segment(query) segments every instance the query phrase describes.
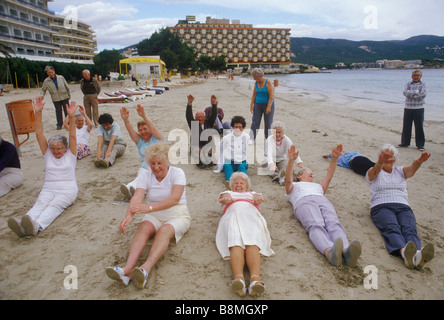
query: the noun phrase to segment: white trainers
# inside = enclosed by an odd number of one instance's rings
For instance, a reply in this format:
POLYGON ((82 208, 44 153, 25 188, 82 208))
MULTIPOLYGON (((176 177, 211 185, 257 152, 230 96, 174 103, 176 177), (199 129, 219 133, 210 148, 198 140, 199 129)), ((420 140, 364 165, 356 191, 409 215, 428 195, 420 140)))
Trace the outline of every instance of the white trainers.
POLYGON ((140 267, 135 267, 132 272, 133 276, 136 286, 138 289, 142 289, 145 287, 147 282, 148 274, 146 270, 140 267))
POLYGON ((26 235, 30 235, 34 236, 37 235, 39 229, 39 225, 35 222, 32 219, 29 215, 24 215, 21 220, 21 224, 25 230, 26 235))
POLYGON ((416 254, 417 250, 415 243, 413 241, 409 241, 403 249, 401 253, 402 258, 403 257, 406 267, 410 269, 413 269, 414 266, 413 261, 414 255, 416 254))
POLYGON ((418 270, 422 270, 422 269, 426 263, 433 259, 434 255, 434 246, 430 244, 428 244, 420 250, 417 251, 413 258, 413 263, 414 267, 418 270))
POLYGON ((122 268, 118 267, 107 267, 105 271, 106 271, 107 276, 113 280, 114 280, 126 286, 127 286, 130 281, 130 278, 124 275, 124 272, 122 268))
POLYGON ((22 237, 26 236, 26 232, 19 219, 18 218, 10 217, 8 220, 8 226, 13 232, 17 234, 17 236, 22 237))
POLYGON ((127 199, 131 199, 132 195, 131 191, 128 188, 123 182, 120 187, 121 194, 122 193, 125 197, 127 199))
POLYGON ((279 172, 279 184, 281 185, 285 184, 285 181, 286 171, 287 170, 283 169, 279 172))

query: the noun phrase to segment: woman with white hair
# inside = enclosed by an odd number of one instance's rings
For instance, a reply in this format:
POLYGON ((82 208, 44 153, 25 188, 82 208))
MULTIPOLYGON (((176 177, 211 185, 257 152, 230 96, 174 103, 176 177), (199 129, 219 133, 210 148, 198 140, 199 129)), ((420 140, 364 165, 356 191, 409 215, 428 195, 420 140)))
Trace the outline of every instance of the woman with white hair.
POLYGON ((38 97, 33 104, 35 117, 35 131, 37 140, 45 162, 45 179, 43 187, 33 207, 20 220, 12 217, 8 219, 8 227, 20 237, 27 235, 35 236, 38 232, 46 229, 68 206, 72 205, 77 197, 78 191, 76 180, 75 172, 77 157, 77 147, 74 114, 77 107, 76 103, 72 101, 66 108, 70 120, 69 133, 69 139, 59 134, 54 135, 47 140, 43 134, 42 111, 44 106, 43 97, 38 97))
POLYGON ((339 220, 333 205, 325 196, 337 165, 337 160, 342 152, 342 146, 340 143, 331 151, 332 159, 325 178, 319 183, 313 183, 314 174, 309 170, 303 167, 293 176, 293 165, 299 153, 293 145, 288 152, 289 156, 289 160, 286 172, 285 184, 286 188, 286 196, 293 206, 295 218, 300 222, 307 232, 311 241, 317 250, 325 255, 330 264, 337 266, 342 265, 343 257, 348 267, 353 267, 357 264, 357 260, 360 255, 362 250, 359 241, 354 240, 349 243, 344 229, 339 220), (292 182, 294 177, 297 182, 292 182))
POLYGON ((219 252, 224 260, 230 260, 234 278, 231 284, 232 291, 237 293, 241 296, 245 296, 247 291, 244 276, 244 267, 246 261, 250 276, 250 284, 248 288, 248 292, 252 297, 264 292, 265 285, 261 280, 261 255, 270 256, 274 255, 271 245, 271 240, 266 221, 262 215, 259 205, 265 201, 260 194, 250 191, 251 186, 251 182, 247 174, 240 172, 236 172, 231 175, 230 182, 230 190, 222 192, 219 196, 218 202, 223 205, 223 216, 219 223, 216 235, 216 244, 219 252))
POLYGON ((429 159, 430 153, 425 152, 408 167, 394 166, 397 159, 398 150, 392 144, 386 144, 378 149, 378 159, 374 166, 366 172, 366 180, 369 182, 371 195, 371 218, 385 240, 385 244, 389 254, 402 257, 406 266, 411 269, 415 268, 421 270, 427 262, 433 259, 434 255, 434 245, 428 244, 421 248, 421 243, 417 233, 416 222, 415 216, 408 203, 407 184, 407 179, 413 177, 422 164, 429 159))
POLYGON ((128 207, 126 214, 119 227, 121 232, 125 234, 125 229, 132 221, 134 214, 144 214, 143 220, 139 225, 131 245, 125 267, 106 267, 106 274, 112 279, 126 286, 133 279, 137 288, 143 289, 146 285, 150 271, 167 250, 171 240, 174 238, 177 244, 190 226, 191 218, 187 208, 185 192, 186 179, 184 171, 177 167, 171 166, 168 159, 169 148, 166 144, 156 143, 148 147, 145 151, 145 158, 151 170, 140 171, 135 192, 128 207), (150 251, 146 260, 140 267, 135 267, 150 237, 154 238, 150 251), (147 204, 142 203, 146 194, 147 204))
MULTIPOLYGON (((284 123, 280 121, 274 121, 271 127, 271 131, 272 135, 269 136, 266 141, 267 149, 267 155, 268 167, 270 172, 269 176, 271 177, 273 181, 278 181, 281 185, 284 183, 285 175, 285 170, 287 166, 288 162, 288 151, 293 144, 290 138, 284 134, 286 128, 284 123)), ((302 161, 298 155, 296 163, 299 168, 301 168, 304 166, 302 161)))
POLYGON ((274 102, 274 88, 272 83, 266 78, 265 79, 263 70, 259 68, 252 69, 251 75, 255 81, 255 84, 252 96, 250 107, 250 112, 253 114, 251 128, 252 133, 251 139, 254 140, 256 139, 257 131, 260 127, 262 116, 264 116, 264 120, 265 124, 264 128, 265 130, 265 139, 268 139, 269 130, 273 121, 274 111, 275 107, 274 102))
MULTIPOLYGON (((77 159, 79 160, 86 157, 91 154, 91 149, 89 143, 90 133, 93 126, 92 122, 85 112, 84 107, 79 105, 79 109, 80 113, 76 113, 74 116, 74 120, 76 127, 77 147, 77 159)), ((64 128, 69 131, 69 119, 70 118, 66 117, 63 123, 64 128)))

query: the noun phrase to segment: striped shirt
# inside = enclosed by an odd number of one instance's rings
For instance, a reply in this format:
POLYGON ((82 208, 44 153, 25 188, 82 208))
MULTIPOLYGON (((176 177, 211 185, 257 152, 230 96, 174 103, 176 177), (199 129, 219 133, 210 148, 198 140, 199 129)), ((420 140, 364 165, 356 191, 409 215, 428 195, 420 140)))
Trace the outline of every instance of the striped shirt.
POLYGON ((420 81, 416 82, 411 81, 406 84, 404 89, 403 94, 406 98, 405 103, 405 108, 410 109, 418 109, 423 108, 424 102, 425 104, 425 99, 427 92, 427 90, 425 82, 420 81))
POLYGON ((367 172, 366 177, 366 181, 370 183, 371 201, 371 206, 372 208, 379 204, 388 203, 399 203, 403 204, 408 205, 407 181, 404 175, 403 167, 393 167, 392 173, 388 173, 383 170, 382 169, 378 176, 371 181, 369 181, 367 172))

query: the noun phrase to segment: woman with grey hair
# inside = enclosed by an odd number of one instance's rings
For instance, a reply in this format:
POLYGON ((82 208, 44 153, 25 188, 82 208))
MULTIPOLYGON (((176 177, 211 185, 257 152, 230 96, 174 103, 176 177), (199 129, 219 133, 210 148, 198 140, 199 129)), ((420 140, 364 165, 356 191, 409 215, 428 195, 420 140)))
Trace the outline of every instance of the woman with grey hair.
MULTIPOLYGON (((77 159, 79 160, 91 154, 91 149, 89 143, 90 133, 93 126, 92 122, 85 112, 84 106, 78 106, 80 112, 74 114, 74 120, 76 127, 77 147, 78 145, 77 154, 77 159)), ((69 118, 67 117, 64 121, 63 126, 64 124, 65 129, 69 131, 69 118)))
POLYGON ((394 166, 397 159, 398 150, 392 144, 386 144, 378 149, 378 159, 374 166, 367 171, 366 178, 370 186, 371 198, 371 216, 372 220, 384 238, 386 247, 389 254, 402 257, 406 266, 411 269, 415 268, 421 270, 427 262, 433 259, 434 255, 434 245, 428 244, 421 248, 421 242, 417 234, 416 221, 415 216, 408 202, 407 185, 407 179, 413 177, 422 164, 429 159, 431 153, 423 152, 420 157, 409 166, 405 167, 399 166, 394 166))
POLYGON ((43 97, 38 97, 33 104, 35 119, 35 131, 37 140, 45 162, 45 179, 43 187, 33 207, 20 220, 12 217, 8 219, 8 227, 20 237, 26 236, 35 236, 38 232, 46 229, 68 206, 72 205, 77 197, 78 191, 75 174, 77 149, 74 115, 77 106, 75 102, 71 102, 70 105, 66 106, 70 124, 69 131, 69 140, 65 137, 59 134, 54 135, 47 140, 43 134, 42 111, 44 106, 43 97))
POLYGON ((224 191, 219 196, 218 202, 223 205, 223 216, 219 223, 216 235, 216 244, 219 252, 224 260, 230 260, 234 278, 231 284, 231 290, 241 296, 245 296, 247 292, 244 276, 244 267, 246 261, 250 274, 250 284, 248 288, 249 295, 254 296, 264 292, 265 285, 261 280, 261 255, 270 256, 274 255, 271 245, 271 240, 266 221, 262 215, 259 205, 265 201, 260 194, 250 191, 251 186, 251 182, 247 174, 240 172, 236 172, 231 175, 229 186, 231 190, 224 191))
POLYGON ((332 159, 325 178, 319 183, 313 183, 314 174, 306 168, 301 169, 295 174, 296 182, 293 182, 293 165, 299 153, 293 145, 288 152, 289 160, 286 172, 285 184, 286 188, 286 196, 293 206, 295 218, 300 222, 307 232, 311 241, 318 251, 325 255, 330 264, 337 266, 342 265, 343 257, 347 266, 353 267, 357 264, 357 260, 360 255, 362 250, 359 241, 354 240, 349 243, 344 229, 339 220, 333 205, 325 196, 337 165, 337 160, 342 152, 342 145, 339 144, 331 151, 332 159))
MULTIPOLYGON (((269 136, 266 141, 267 149, 267 156, 268 166, 270 174, 269 175, 273 181, 279 182, 279 184, 283 185, 285 178, 285 170, 287 166, 288 162, 288 150, 293 144, 289 137, 284 134, 286 129, 285 124, 281 121, 274 121, 271 127, 271 132, 273 134, 269 136)), ((299 156, 298 156, 296 160, 296 165, 300 168, 304 167, 303 163, 299 156)))
POLYGON ((108 277, 126 286, 133 279, 137 288, 142 289, 146 286, 149 273, 168 248, 170 241, 174 238, 177 244, 187 231, 192 220, 188 211, 185 193, 186 178, 183 170, 177 167, 171 166, 168 159, 169 148, 166 144, 156 143, 145 149, 145 158, 151 170, 144 170, 139 174, 135 192, 128 207, 126 214, 119 227, 121 232, 125 234, 125 229, 132 221, 134 214, 144 214, 143 220, 139 225, 131 245, 129 255, 124 267, 107 267, 105 271, 108 277), (148 241, 153 236, 153 242, 146 261, 139 267, 135 267, 148 241), (142 203, 146 195, 147 204, 142 203))
POLYGON ((62 129, 63 122, 63 118, 62 109, 66 118, 67 114, 66 105, 68 105, 70 97, 71 97, 69 85, 65 79, 62 75, 57 75, 53 67, 51 66, 46 66, 45 72, 48 76, 43 82, 41 90, 41 95, 43 98, 47 91, 49 91, 52 100, 54 104, 56 114, 57 124, 57 130, 62 129))
POLYGON ((274 88, 272 83, 265 78, 263 70, 259 68, 256 68, 252 70, 251 74, 255 82, 254 88, 250 105, 250 112, 253 114, 251 128, 252 133, 250 133, 252 141, 256 139, 257 131, 260 127, 262 116, 264 117, 265 127, 265 139, 267 139, 269 134, 269 130, 273 121, 274 111, 275 107, 274 102, 274 88))

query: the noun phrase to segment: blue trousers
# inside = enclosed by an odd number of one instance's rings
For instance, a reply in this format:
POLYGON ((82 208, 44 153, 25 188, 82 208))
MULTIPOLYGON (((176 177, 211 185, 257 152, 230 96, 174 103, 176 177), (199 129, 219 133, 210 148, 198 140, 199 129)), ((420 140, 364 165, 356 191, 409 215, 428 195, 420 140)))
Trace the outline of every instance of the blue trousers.
POLYGON ((275 107, 274 102, 272 104, 270 113, 266 114, 267 105, 269 104, 265 103, 254 103, 253 115, 252 118, 251 131, 250 136, 252 140, 256 139, 257 132, 256 132, 259 128, 261 123, 262 115, 264 116, 264 121, 265 139, 269 138, 268 137, 269 132, 268 132, 271 127, 273 120, 275 107))
POLYGON ((415 139, 416 147, 425 147, 425 137, 423 125, 424 121, 424 108, 418 109, 409 109, 405 108, 404 110, 403 127, 401 140, 401 144, 408 146, 410 145, 412 132, 412 128, 413 122, 415 127, 415 139))
POLYGON ((243 172, 248 175, 247 171, 248 167, 248 165, 245 160, 241 163, 235 163, 234 161, 230 161, 232 162, 224 163, 223 168, 226 180, 229 181, 233 173, 239 171, 239 172, 243 172))
POLYGON ((405 246, 407 242, 412 241, 416 244, 417 249, 421 250, 421 244, 417 234, 416 221, 414 214, 410 207, 406 205, 398 203, 386 203, 375 206, 371 210, 371 216, 372 220, 381 233, 385 241, 386 248, 391 255, 399 255, 399 250, 405 246))

